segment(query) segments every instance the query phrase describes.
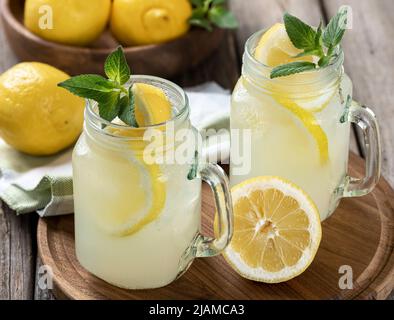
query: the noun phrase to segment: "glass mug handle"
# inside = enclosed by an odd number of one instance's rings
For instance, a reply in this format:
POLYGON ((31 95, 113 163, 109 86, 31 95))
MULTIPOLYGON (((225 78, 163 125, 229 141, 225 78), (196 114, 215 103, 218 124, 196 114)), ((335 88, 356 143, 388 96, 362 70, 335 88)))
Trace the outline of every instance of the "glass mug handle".
POLYGON ((369 108, 361 106, 356 102, 352 101, 349 108, 348 117, 347 121, 354 123, 360 127, 363 133, 364 141, 366 152, 366 164, 365 177, 360 179, 348 176, 343 187, 342 197, 356 197, 365 195, 371 192, 379 181, 381 170, 381 143, 378 123, 375 114, 369 108))
POLYGON ((217 214, 218 230, 216 238, 205 237, 201 233, 194 243, 195 257, 210 257, 218 255, 225 249, 232 239, 233 231, 233 215, 231 194, 229 188, 229 181, 223 169, 217 164, 208 163, 203 165, 200 169, 199 174, 202 180, 208 183, 212 190, 214 195, 217 214))

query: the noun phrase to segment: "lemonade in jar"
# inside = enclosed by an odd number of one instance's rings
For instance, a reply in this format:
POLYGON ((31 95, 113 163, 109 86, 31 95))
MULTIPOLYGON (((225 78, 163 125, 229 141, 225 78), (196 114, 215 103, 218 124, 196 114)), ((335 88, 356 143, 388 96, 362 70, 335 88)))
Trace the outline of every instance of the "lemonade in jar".
MULTIPOLYGON (((130 76, 128 71, 121 79, 118 75, 128 69, 124 61, 122 67, 113 71, 105 69, 110 81, 97 76, 81 76, 73 78, 60 85, 76 94, 87 97, 84 131, 76 145, 73 154, 73 173, 75 220, 75 240, 77 257, 82 266, 98 277, 119 287, 131 289, 145 289, 165 286, 184 273, 195 257, 207 257, 219 254, 228 245, 232 235, 232 209, 227 177, 219 166, 199 162, 198 132, 191 126, 188 99, 183 90, 171 82, 159 78, 147 76, 130 76), (204 237, 200 232, 201 218, 201 182, 206 180, 213 190, 216 201, 219 225, 215 238, 204 237), (105 89, 111 95, 102 100, 105 89)), ((120 48, 107 66, 118 64, 119 60, 125 61, 120 48)))
MULTIPOLYGON (((380 172, 380 147, 377 123, 372 111, 352 101, 352 83, 343 68, 344 55, 340 46, 330 48, 327 55, 331 55, 329 60, 318 60, 319 51, 299 50, 288 36, 294 36, 291 23, 297 18, 285 14, 285 24, 278 23, 268 30, 257 32, 246 42, 243 64, 242 75, 235 88, 232 96, 231 119, 231 129, 239 129, 241 133, 248 131, 251 137, 250 159, 251 167, 247 174, 236 174, 237 164, 231 163, 230 183, 234 186, 249 178, 260 176, 277 176, 285 178, 299 186, 312 197, 318 208, 322 220, 326 219, 336 208, 341 197, 363 195, 372 190, 378 180, 380 172), (358 124, 364 130, 367 148, 367 167, 366 178, 356 179, 347 176, 348 154, 351 122, 358 124), (288 68, 282 68, 287 64, 288 68)), ((308 28, 313 37, 322 37, 321 28, 316 29, 308 28)), ((302 22, 296 19, 297 27, 302 22)), ((299 41, 305 41, 305 35, 299 41)))

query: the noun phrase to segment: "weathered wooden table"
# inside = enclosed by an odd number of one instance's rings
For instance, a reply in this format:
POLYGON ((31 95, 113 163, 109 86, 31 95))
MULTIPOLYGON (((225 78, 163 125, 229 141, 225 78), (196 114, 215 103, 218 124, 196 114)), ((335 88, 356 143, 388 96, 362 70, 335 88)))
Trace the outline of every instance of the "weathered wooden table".
MULTIPOLYGON (((221 47, 207 62, 173 81, 183 86, 188 86, 211 80, 216 82, 229 89, 233 88, 240 74, 241 60, 245 41, 250 34, 281 20, 284 11, 288 11, 317 26, 322 16, 325 21, 334 14, 341 4, 349 4, 353 10, 353 29, 348 32, 344 46, 347 73, 353 80, 356 100, 372 107, 379 118, 383 145, 383 174, 394 187, 394 127, 391 122, 394 121, 394 105, 393 101, 394 75, 394 21, 392 14, 394 7, 394 0, 231 0, 230 5, 240 20, 240 29, 235 33, 227 33, 221 47)), ((4 208, 4 214, 0 214, 0 299, 54 299, 49 291, 40 290, 37 285, 37 274, 40 264, 36 247, 36 235, 37 215, 33 214, 17 217, 10 209, 4 208)), ((2 30, 0 30, 0 74, 18 61, 10 50, 2 30)), ((363 155, 363 148, 356 130, 352 136, 352 151, 363 155)), ((394 294, 389 298, 394 299, 394 294)))

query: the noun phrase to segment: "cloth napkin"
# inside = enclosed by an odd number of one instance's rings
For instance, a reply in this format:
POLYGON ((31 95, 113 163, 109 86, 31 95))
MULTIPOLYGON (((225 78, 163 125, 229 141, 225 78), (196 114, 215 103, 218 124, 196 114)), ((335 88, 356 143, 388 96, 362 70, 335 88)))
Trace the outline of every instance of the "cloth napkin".
MULTIPOLYGON (((71 162, 72 148, 52 157, 34 157, 23 154, 6 145, 0 138, 0 199, 18 214, 30 213, 37 211, 40 216, 53 216, 73 213, 73 202, 72 169, 71 162)), ((230 92, 225 90, 215 83, 207 83, 200 86, 186 89, 190 104, 192 124, 199 130, 210 129, 229 129, 230 92)), ((224 160, 229 157, 230 141, 228 130, 222 130, 217 134, 211 134, 205 137, 202 156, 209 161, 224 160)))

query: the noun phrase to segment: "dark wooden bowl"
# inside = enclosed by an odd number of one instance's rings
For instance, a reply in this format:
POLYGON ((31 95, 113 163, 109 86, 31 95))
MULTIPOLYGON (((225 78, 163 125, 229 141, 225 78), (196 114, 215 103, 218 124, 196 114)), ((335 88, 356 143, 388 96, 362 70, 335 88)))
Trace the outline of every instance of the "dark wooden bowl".
MULTIPOLYGON (((0 13, 9 43, 16 55, 23 61, 36 61, 46 63, 56 67, 72 75, 88 73, 102 74, 105 59, 119 44, 108 30, 94 43, 88 47, 77 47, 59 44, 45 40, 37 36, 24 27, 23 21, 24 7, 25 0, 0 0, 0 13)), ((134 74, 146 74, 159 76, 167 78, 177 75, 200 63, 215 51, 223 38, 224 31, 216 28, 212 33, 201 29, 192 29, 189 33, 178 39, 164 44, 130 47, 125 48, 125 54, 134 74)))

